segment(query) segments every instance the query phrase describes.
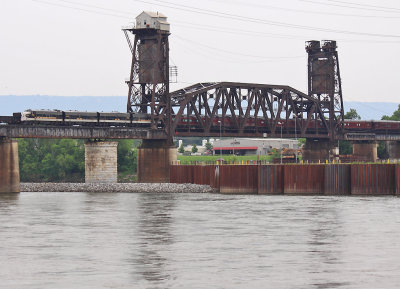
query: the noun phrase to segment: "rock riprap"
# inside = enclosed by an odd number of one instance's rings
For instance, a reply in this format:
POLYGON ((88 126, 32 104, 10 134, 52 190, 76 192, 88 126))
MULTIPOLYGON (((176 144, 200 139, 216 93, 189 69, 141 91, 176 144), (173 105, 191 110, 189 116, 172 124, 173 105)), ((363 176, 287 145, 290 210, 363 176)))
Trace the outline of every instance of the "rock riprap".
POLYGON ((99 192, 112 193, 116 192, 143 193, 211 193, 215 192, 209 185, 186 184, 164 183, 21 183, 21 192, 99 192))

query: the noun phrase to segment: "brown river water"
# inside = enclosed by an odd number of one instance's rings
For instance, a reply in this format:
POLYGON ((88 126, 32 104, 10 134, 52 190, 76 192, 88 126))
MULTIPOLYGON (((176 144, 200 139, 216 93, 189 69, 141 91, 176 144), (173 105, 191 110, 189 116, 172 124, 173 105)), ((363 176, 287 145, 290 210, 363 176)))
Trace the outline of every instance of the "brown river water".
POLYGON ((0 195, 0 288, 347 288, 400 288, 400 199, 395 197, 268 196, 250 195, 115 193, 22 193, 18 195, 0 195))

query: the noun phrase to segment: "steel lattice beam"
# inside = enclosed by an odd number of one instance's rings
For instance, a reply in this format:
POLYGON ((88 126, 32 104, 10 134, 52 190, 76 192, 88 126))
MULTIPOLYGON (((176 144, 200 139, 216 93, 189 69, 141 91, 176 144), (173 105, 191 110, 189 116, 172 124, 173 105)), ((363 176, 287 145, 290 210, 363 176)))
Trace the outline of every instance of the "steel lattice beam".
POLYGON ((286 137, 302 137, 331 138, 330 124, 321 108, 321 101, 317 98, 308 95, 288 86, 276 85, 222 82, 220 83, 199 83, 171 93, 171 102, 173 118, 172 131, 181 136, 220 136, 264 136, 277 137, 281 134, 286 137))

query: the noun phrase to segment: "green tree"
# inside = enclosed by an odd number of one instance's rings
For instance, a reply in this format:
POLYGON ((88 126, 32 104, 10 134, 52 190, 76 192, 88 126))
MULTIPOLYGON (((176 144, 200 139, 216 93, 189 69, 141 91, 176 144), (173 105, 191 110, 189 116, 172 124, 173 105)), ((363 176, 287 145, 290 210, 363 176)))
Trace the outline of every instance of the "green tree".
POLYGON ((213 145, 209 142, 207 141, 205 145, 206 150, 208 151, 212 151, 213 147, 213 145))
POLYGON ((349 155, 353 154, 353 149, 352 145, 350 141, 340 140, 339 143, 339 154, 342 155, 349 155))
POLYGON ((306 142, 306 138, 299 138, 298 141, 298 147, 301 148, 305 146, 306 142))
POLYGON ((184 153, 184 149, 183 142, 182 143, 178 149, 179 154, 180 153, 184 153))
POLYGON ((387 120, 400 121, 400 105, 399 103, 397 110, 393 112, 392 116, 388 117, 390 116, 384 115, 382 118, 382 120, 387 120))
POLYGON ((134 140, 126 139, 122 140, 118 140, 117 156, 118 158, 118 172, 120 173, 124 173, 135 174, 137 170, 137 149, 136 149, 134 140))
POLYGON ((345 114, 344 115, 344 119, 355 120, 360 120, 361 118, 361 117, 357 112, 355 109, 350 108, 350 110, 345 114))
POLYGON ((378 158, 382 160, 383 159, 388 159, 389 157, 389 155, 387 151, 386 144, 384 141, 380 141, 378 144, 377 151, 378 158))
POLYGON ((84 177, 84 148, 82 140, 62 139, 57 140, 37 139, 21 139, 19 142, 19 151, 20 171, 21 181, 29 181, 36 182, 49 181, 53 182, 66 181, 83 181, 84 177))
POLYGON ((192 149, 192 153, 196 153, 198 150, 197 145, 195 144, 193 144, 192 149))

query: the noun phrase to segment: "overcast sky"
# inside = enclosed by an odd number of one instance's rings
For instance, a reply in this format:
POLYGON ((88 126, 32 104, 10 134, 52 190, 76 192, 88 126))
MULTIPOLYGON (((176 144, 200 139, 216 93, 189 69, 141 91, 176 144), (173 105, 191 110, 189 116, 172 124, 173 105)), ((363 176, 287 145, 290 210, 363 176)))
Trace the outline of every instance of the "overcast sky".
POLYGON ((397 86, 400 81, 400 2, 396 0, 261 0, 204 0, 200 1, 188 0, 142 0, 0 0, 0 95, 14 94, 19 95, 35 94, 77 96, 93 95, 104 96, 127 95, 127 87, 125 81, 129 76, 131 58, 130 51, 121 27, 133 22, 142 11, 158 11, 166 15, 171 25, 170 48, 170 64, 178 66, 178 83, 172 85, 171 91, 197 82, 220 81, 230 81, 289 85, 307 93, 307 55, 304 49, 304 41, 314 39, 337 39, 344 98, 345 101, 373 101, 400 102, 400 97, 397 86))

